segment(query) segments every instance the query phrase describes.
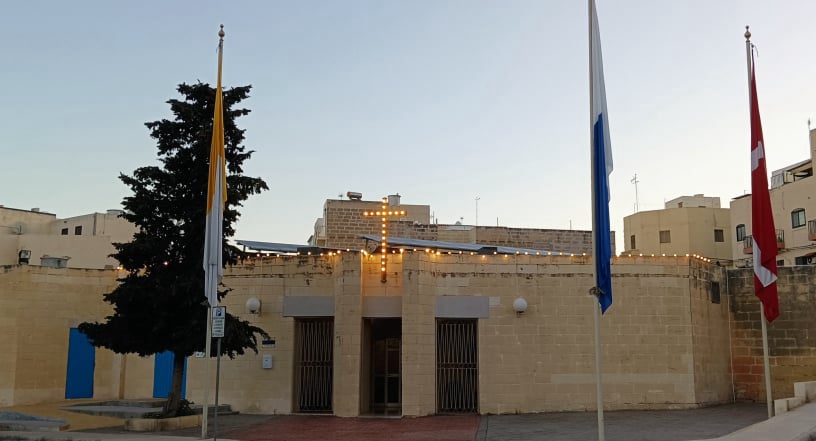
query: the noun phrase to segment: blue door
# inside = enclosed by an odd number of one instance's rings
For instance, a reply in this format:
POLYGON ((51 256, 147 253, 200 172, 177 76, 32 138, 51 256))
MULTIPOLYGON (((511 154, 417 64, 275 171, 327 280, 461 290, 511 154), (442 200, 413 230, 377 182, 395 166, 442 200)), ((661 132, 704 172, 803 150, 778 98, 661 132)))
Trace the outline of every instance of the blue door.
MULTIPOLYGON (((167 398, 172 386, 172 381, 174 357, 174 353, 170 351, 166 351, 155 355, 154 364, 154 375, 153 398, 167 398)), ((187 364, 185 358, 184 365, 181 398, 186 398, 186 372, 187 364)))
POLYGON ((82 333, 76 328, 70 328, 69 339, 67 373, 65 395, 65 399, 84 398, 93 398, 93 386, 95 362, 95 349, 86 335, 82 333))

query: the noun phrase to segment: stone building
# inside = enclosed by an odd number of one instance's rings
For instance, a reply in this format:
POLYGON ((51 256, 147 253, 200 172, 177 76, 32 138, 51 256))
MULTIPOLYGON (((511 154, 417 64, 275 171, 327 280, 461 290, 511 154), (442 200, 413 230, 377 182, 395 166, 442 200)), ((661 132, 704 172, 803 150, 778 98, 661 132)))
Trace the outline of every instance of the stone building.
POLYGON ((642 211, 624 217, 624 254, 663 255, 699 255, 718 260, 725 264, 731 263, 732 255, 732 241, 730 214, 729 209, 720 207, 720 199, 716 197, 707 197, 702 194, 691 196, 682 196, 665 203, 665 209, 642 211))
POLYGON ((115 251, 112 243, 130 241, 137 227, 120 217, 121 210, 108 210, 104 213, 94 213, 66 218, 58 218, 55 214, 43 212, 39 209, 23 210, 0 206, 0 265, 23 263, 34 265, 59 266, 92 269, 115 268, 119 262, 108 256, 115 251))
MULTIPOLYGON (((266 329, 273 338, 263 343, 260 353, 222 361, 221 397, 244 413, 326 412, 342 416, 381 414, 421 415, 450 412, 500 413, 591 409, 594 405, 594 364, 591 311, 595 301, 586 295, 592 273, 586 257, 415 253, 394 254, 386 283, 381 282, 377 256, 353 252, 319 256, 267 257, 228 269, 223 283, 234 290, 224 301, 230 311, 266 329), (524 312, 515 312, 513 302, 522 297, 528 305, 524 312), (259 300, 255 309, 246 309, 252 298, 259 300)), ((685 258, 616 258, 613 266, 615 303, 602 320, 606 405, 609 409, 689 407, 731 401, 731 392, 727 302, 711 302, 711 286, 725 281, 725 269, 702 261, 685 258)), ((2 322, 8 337, 3 343, 5 356, 0 394, 2 405, 53 400, 68 396, 74 329, 80 321, 102 319, 110 310, 101 297, 114 286, 117 271, 43 268, 23 265, 3 267, 0 284, 11 288, 0 304, 18 319, 2 322)), ((92 398, 144 398, 158 380, 157 360, 91 349, 95 361, 88 382, 92 398)), ((187 396, 194 401, 202 400, 203 359, 188 360, 187 396)))
MULTIPOLYGON (((813 166, 816 155, 816 129, 809 130, 810 158, 772 172, 770 195, 774 221, 777 232, 778 259, 777 264, 780 266, 811 265, 816 262, 816 201, 813 197, 816 192, 816 180, 813 176, 813 166)), ((750 267, 753 251, 751 215, 752 196, 748 194, 734 198, 730 205, 731 217, 734 228, 731 235, 734 239, 732 248, 733 258, 739 266, 750 267)), ((767 150, 768 154, 773 155, 773 150, 767 150)))
MULTIPOLYGON (((386 197, 387 210, 404 214, 387 216, 387 236, 400 238, 447 242, 479 244, 489 246, 503 246, 548 251, 557 253, 590 254, 592 240, 591 231, 523 228, 453 224, 440 224, 432 222, 430 205, 409 205, 401 203, 401 198, 398 194, 386 197)), ((310 245, 336 249, 360 250, 366 248, 366 240, 360 237, 366 235, 378 235, 382 232, 380 218, 365 215, 366 212, 376 212, 382 209, 383 201, 379 200, 344 199, 334 200, 325 200, 323 211, 323 216, 316 221, 314 234, 310 240, 310 245)), ((615 250, 615 235, 612 231, 611 238, 612 249, 615 250)))

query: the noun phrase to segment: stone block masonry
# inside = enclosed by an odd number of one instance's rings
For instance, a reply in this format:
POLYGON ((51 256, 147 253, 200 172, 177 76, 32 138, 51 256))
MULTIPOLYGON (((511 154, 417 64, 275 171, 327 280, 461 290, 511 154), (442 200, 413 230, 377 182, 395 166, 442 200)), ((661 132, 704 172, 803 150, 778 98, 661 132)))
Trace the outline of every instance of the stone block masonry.
MULTIPOLYGON (((780 316, 768 326, 768 331, 773 399, 794 396, 793 386, 795 382, 816 380, 816 320, 812 319, 816 316, 816 266, 779 267, 778 289, 780 308, 780 316)), ((729 306, 732 318, 731 338, 735 395, 737 399, 765 401, 764 371, 760 314, 760 303, 754 292, 753 269, 729 269, 728 276, 729 306)))
MULTIPOLYGON (((558 253, 591 254, 592 235, 590 231, 457 225, 443 225, 430 223, 430 208, 426 205, 401 205, 393 208, 406 211, 405 217, 389 217, 387 222, 388 236, 427 240, 485 244, 486 245, 536 249, 558 253)), ((324 218, 326 234, 325 247, 354 250, 362 250, 366 245, 365 240, 358 237, 363 234, 381 235, 381 218, 368 216, 364 216, 364 212, 381 210, 381 203, 376 201, 327 200, 324 209, 324 218)), ((614 231, 611 235, 613 250, 615 246, 614 231)))

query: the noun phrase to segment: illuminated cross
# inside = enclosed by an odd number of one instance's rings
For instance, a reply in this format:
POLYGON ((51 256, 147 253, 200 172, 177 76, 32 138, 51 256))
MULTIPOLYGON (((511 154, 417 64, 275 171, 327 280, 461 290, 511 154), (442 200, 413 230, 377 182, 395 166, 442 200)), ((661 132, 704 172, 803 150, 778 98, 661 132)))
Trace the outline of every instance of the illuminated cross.
POLYGON ((397 210, 393 210, 389 207, 387 197, 383 197, 380 211, 366 211, 362 214, 365 216, 375 216, 381 218, 381 282, 385 283, 387 280, 386 263, 387 265, 387 230, 388 218, 394 216, 405 216, 407 211, 397 210))

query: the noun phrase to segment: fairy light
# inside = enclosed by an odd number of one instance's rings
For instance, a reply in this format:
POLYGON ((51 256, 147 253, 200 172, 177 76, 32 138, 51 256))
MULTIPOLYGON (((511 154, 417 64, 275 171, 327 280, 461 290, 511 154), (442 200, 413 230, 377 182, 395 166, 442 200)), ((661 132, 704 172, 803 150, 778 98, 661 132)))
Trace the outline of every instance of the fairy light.
POLYGON ((381 208, 379 211, 363 211, 363 217, 375 216, 380 218, 381 223, 381 227, 380 231, 381 235, 381 250, 380 254, 381 266, 381 282, 384 283, 387 281, 387 259, 388 241, 387 237, 388 233, 388 218, 395 216, 405 216, 407 211, 401 210, 393 210, 393 208, 388 206, 388 197, 382 197, 381 208))

